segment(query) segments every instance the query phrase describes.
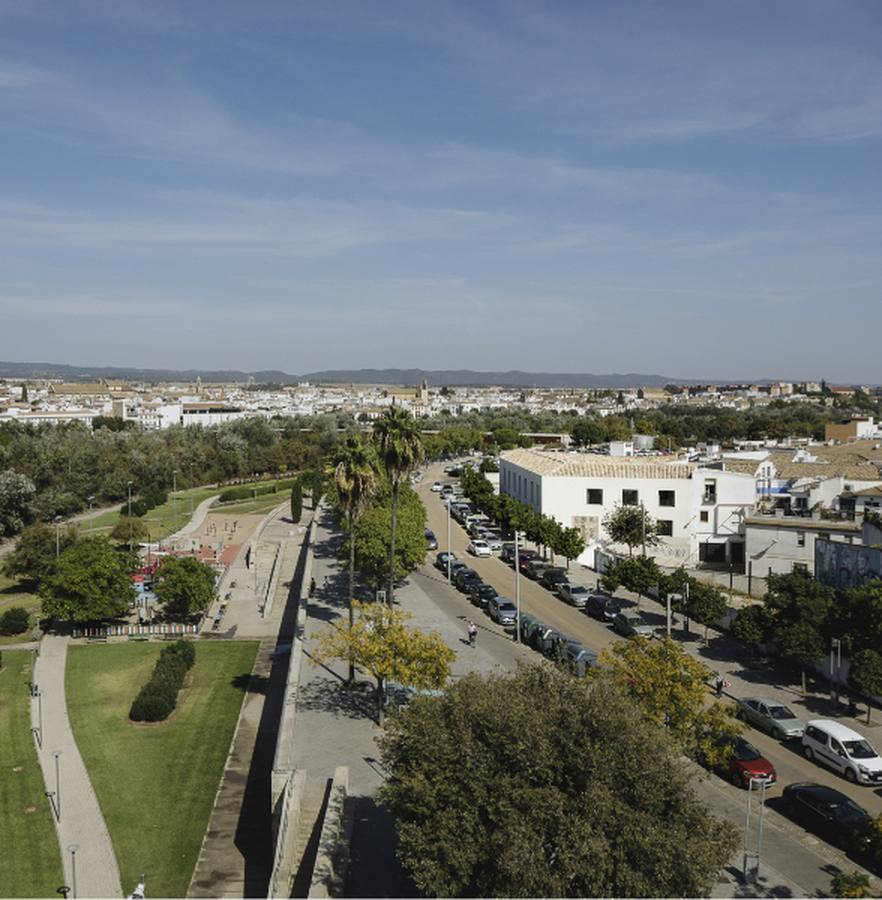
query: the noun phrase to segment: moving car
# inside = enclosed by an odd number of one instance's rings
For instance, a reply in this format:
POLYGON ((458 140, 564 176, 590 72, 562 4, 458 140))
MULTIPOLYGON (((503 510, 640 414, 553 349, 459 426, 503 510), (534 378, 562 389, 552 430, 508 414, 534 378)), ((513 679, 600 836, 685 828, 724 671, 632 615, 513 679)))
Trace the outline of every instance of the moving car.
POLYGON ((425 528, 425 536, 427 543, 427 550, 436 550, 438 546, 437 540, 434 534, 431 529, 425 528))
POLYGON ((561 599, 578 609, 585 608, 589 594, 588 589, 580 585, 575 585, 568 582, 563 582, 558 589, 558 594, 561 599))
POLYGON ((846 850, 859 854, 866 852, 870 844, 872 818, 868 812, 844 794, 832 788, 813 783, 804 782, 791 784, 784 788, 782 799, 785 810, 790 817, 829 842, 846 850))
POLYGON ((861 734, 846 726, 834 721, 819 719, 810 721, 806 724, 802 738, 803 753, 807 759, 823 763, 842 775, 849 781, 867 785, 882 785, 882 760, 875 749, 861 734))
POLYGON ((489 544, 485 541, 476 538, 472 540, 468 546, 468 552, 477 557, 488 557, 492 555, 489 544))
POLYGON ((586 601, 585 608, 585 612, 592 617, 606 623, 611 623, 621 610, 621 604, 613 598, 605 594, 595 593, 590 593, 586 601))
POLYGON ((631 610, 624 610, 617 613, 613 621, 613 630, 617 633, 624 637, 632 637, 651 638, 654 633, 653 629, 645 623, 638 612, 631 610))
POLYGON ((431 487, 431 492, 441 492, 443 488, 443 484, 439 481, 434 481, 431 487))
POLYGON ((770 734, 777 739, 782 740, 802 737, 805 725, 788 707, 779 702, 762 698, 749 697, 737 700, 736 716, 741 719, 770 734))
POLYGON ((487 609, 491 619, 504 627, 515 626, 516 622, 517 610, 515 605, 507 598, 501 596, 497 596, 488 601, 487 609))
POLYGON ((722 739, 717 746, 729 745, 730 750, 722 764, 716 767, 717 771, 737 787, 749 788, 751 779, 765 781, 767 785, 774 783, 777 779, 777 773, 772 763, 762 755, 758 749, 740 736, 733 739, 722 739))

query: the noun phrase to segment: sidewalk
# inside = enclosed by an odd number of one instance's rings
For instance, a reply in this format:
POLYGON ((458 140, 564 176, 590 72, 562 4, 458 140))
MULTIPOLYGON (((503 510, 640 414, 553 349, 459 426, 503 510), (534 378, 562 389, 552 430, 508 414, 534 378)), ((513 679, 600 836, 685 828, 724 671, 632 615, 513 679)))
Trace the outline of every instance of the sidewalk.
MULTIPOLYGON (((34 680, 42 692, 42 748, 38 747, 38 755, 47 789, 58 793, 52 798, 55 810, 60 810, 60 819, 56 824, 66 882, 71 887, 73 880, 71 845, 75 845, 77 896, 82 897, 122 897, 122 890, 116 857, 104 819, 69 723, 65 690, 65 674, 68 637, 45 635, 34 671, 34 680), (54 752, 61 752, 56 762, 54 752)), ((38 703, 32 702, 32 725, 38 727, 38 703)))

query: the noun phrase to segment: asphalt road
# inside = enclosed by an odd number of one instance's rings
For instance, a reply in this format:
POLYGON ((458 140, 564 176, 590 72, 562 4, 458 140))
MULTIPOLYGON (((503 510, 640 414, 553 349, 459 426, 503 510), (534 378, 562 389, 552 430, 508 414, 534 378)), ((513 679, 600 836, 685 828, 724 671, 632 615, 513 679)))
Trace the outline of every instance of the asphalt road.
MULTIPOLYGON (((849 783, 836 774, 803 758, 799 742, 787 746, 747 725, 744 734, 776 767, 780 780, 767 791, 767 821, 782 834, 780 860, 786 863, 789 848, 792 862, 798 865, 801 880, 793 879, 805 889, 812 891, 829 886, 829 872, 822 867, 839 864, 855 868, 841 853, 809 835, 776 811, 783 787, 793 782, 808 781, 826 784, 849 795, 873 815, 882 814, 882 791, 849 783)), ((535 615, 547 624, 578 639, 587 647, 600 651, 621 640, 609 627, 566 604, 537 583, 521 575, 520 580, 521 612, 535 615)), ((459 524, 450 518, 451 549, 501 594, 515 600, 515 575, 513 569, 496 557, 475 559, 466 552, 470 537, 459 524)), ((438 538, 438 551, 447 549, 447 507, 431 489, 432 481, 456 482, 443 474, 443 465, 430 466, 417 490, 426 507, 429 526, 438 538)), ((444 576, 429 565, 421 572, 425 577, 424 588, 429 593, 462 605, 480 626, 485 626, 504 640, 497 627, 452 587, 447 587, 444 576)), ((745 792, 715 777, 713 800, 738 810, 736 824, 743 828, 745 792)), ((654 602, 644 600, 642 606, 644 617, 650 625, 664 626, 664 617, 654 602)), ((572 563, 570 569, 572 581, 595 587, 596 574, 572 563)), ((626 604, 637 604, 620 593, 616 596, 626 604)), ((687 643, 686 648, 697 655, 699 645, 691 646, 687 643)), ((428 557, 430 564, 435 560, 435 550, 428 557)), ((761 686, 755 692, 762 695, 761 686)))

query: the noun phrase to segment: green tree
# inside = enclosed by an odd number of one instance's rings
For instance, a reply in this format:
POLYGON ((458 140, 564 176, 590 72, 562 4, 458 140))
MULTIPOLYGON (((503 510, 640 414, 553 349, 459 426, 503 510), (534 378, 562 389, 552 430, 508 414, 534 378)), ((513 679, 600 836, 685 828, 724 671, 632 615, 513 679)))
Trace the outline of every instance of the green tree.
POLYGON ((659 541, 656 524, 652 517, 641 506, 617 505, 603 518, 603 526, 610 540, 614 543, 628 545, 629 556, 633 556, 633 547, 638 546, 645 546, 650 547, 658 545, 659 541))
POLYGON ((30 614, 24 608, 18 607, 10 607, 4 611, 0 617, 0 635, 16 635, 24 633, 28 628, 30 621, 30 614))
POLYGON ((722 619, 726 612, 727 606, 725 597, 719 589, 712 585, 695 580, 690 587, 687 615, 704 626, 704 643, 707 644, 708 627, 722 619))
POLYGON ((849 680, 867 697, 867 724, 870 724, 872 708, 872 696, 882 696, 882 654, 872 649, 867 648, 857 652, 851 661, 849 680))
POLYGON ((27 384, 23 382, 21 385, 21 399, 20 397, 22 403, 28 403, 28 389, 27 384))
POLYGON ((155 591, 158 599, 164 606, 164 611, 167 618, 185 618, 205 612, 216 597, 214 569, 193 557, 166 557, 157 571, 155 591))
POLYGON ((574 446, 581 447, 602 443, 605 438, 605 430, 601 422, 595 419, 585 418, 580 418, 573 426, 571 432, 571 439, 574 446))
POLYGON ((848 873, 840 871, 833 876, 831 887, 831 896, 835 898, 864 898, 871 897, 870 881, 868 875, 855 871, 848 873))
POLYGON ((290 500, 290 506, 291 518, 293 523, 299 523, 302 515, 303 501, 303 492, 300 480, 296 479, 291 489, 290 500))
POLYGON ((625 588, 636 593, 641 597, 646 596, 651 588, 658 586, 662 578, 662 574, 653 557, 640 556, 622 560, 618 563, 615 577, 625 588))
POLYGON ((316 510, 325 490, 325 479, 322 471, 318 468, 305 473, 305 483, 308 485, 312 503, 312 508, 316 510))
POLYGON ((140 543, 149 539, 149 529, 142 518, 134 516, 130 517, 126 516, 121 516, 110 533, 111 538, 121 544, 140 543))
MULTIPOLYGON (((354 627, 355 565, 356 549, 355 533, 357 524, 369 501, 377 492, 379 487, 378 472, 379 463, 374 450, 359 434, 347 438, 333 457, 333 473, 334 485, 341 510, 346 520, 348 532, 349 568, 348 600, 350 630, 354 627)), ((353 685, 355 678, 355 660, 350 656, 349 663, 348 684, 353 685)))
POLYGON ((19 536, 14 549, 5 559, 2 567, 4 574, 10 577, 24 577, 39 583, 55 563, 56 555, 65 550, 77 540, 77 529, 73 527, 57 530, 43 523, 35 523, 26 527, 19 536))
POLYGON ((768 637, 769 627, 768 617, 763 606, 759 605, 751 605, 740 610, 732 624, 732 632, 735 637, 749 648, 753 657, 758 646, 766 641, 768 637))
POLYGON ((571 527, 562 530, 553 549, 560 555, 565 556, 567 571, 569 568, 570 561, 579 557, 585 550, 585 540, 579 528, 571 527))
POLYGON ((0 537, 18 534, 32 518, 32 506, 36 493, 36 488, 30 478, 13 470, 8 470, 0 473, 0 537))
POLYGON ((134 555, 118 550, 106 536, 83 537, 64 551, 42 581, 39 588, 43 617, 66 621, 85 622, 100 621, 124 614, 137 597, 129 574, 137 567, 138 561, 134 555))
POLYGON ((802 682, 802 693, 806 694, 806 670, 807 666, 823 657, 825 650, 825 643, 821 634, 818 629, 808 622, 794 622, 778 626, 775 631, 775 639, 783 655, 800 665, 802 682))
POLYGON ((608 679, 588 683, 553 669, 533 665, 520 667, 514 675, 466 675, 439 697, 416 698, 405 712, 391 720, 380 743, 383 763, 390 774, 379 795, 395 819, 399 843, 398 855, 422 893, 429 896, 508 897, 705 896, 736 845, 735 829, 711 816, 692 791, 686 771, 667 737, 608 679), (609 765, 610 759, 627 760, 628 765, 609 765), (634 772, 639 772, 639 790, 635 789, 634 772))
POLYGON ((436 632, 426 633, 406 625, 412 616, 384 604, 353 601, 353 607, 358 615, 353 624, 335 623, 319 634, 314 660, 318 664, 334 659, 354 660, 355 667, 376 679, 377 722, 382 727, 384 722, 385 688, 389 680, 418 689, 439 689, 445 684, 455 655, 436 632))
POLYGON ((423 457, 421 435, 420 429, 412 415, 402 408, 393 405, 375 422, 373 432, 379 456, 390 482, 392 491, 391 518, 391 535, 389 550, 388 601, 390 605, 394 600, 395 567, 398 509, 401 483, 419 464, 423 457))
MULTIPOLYGON (((621 641, 615 644, 610 652, 602 650, 601 661, 621 689, 634 700, 652 722, 665 727, 688 755, 714 764, 722 760, 719 738, 735 738, 742 728, 726 707, 716 701, 707 706, 707 683, 712 673, 704 664, 690 656, 679 644, 668 638, 650 641, 642 640, 621 641)), ((594 677, 606 677, 602 673, 594 677)))
POLYGON ((837 631, 844 639, 849 650, 855 651, 866 648, 882 648, 882 579, 870 579, 856 588, 847 589, 843 592, 841 605, 836 617, 837 631))
MULTIPOLYGON (((381 496, 362 513, 355 524, 355 554, 357 567, 365 579, 374 589, 378 589, 388 577, 389 560, 392 536, 392 512, 388 490, 385 496, 381 496)), ((401 580, 425 561, 426 549, 425 531, 426 523, 425 509, 409 485, 403 485, 397 517, 396 540, 394 552, 394 580, 401 580)), ((348 555, 349 551, 348 540, 342 551, 348 555)))

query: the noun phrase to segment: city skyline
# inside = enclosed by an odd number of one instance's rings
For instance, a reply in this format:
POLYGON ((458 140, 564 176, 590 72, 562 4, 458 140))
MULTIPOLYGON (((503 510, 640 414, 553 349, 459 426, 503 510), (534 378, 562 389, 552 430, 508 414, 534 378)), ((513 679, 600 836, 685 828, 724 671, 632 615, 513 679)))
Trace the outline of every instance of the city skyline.
POLYGON ((843 349, 843 332, 855 321, 867 332, 882 325, 878 159, 882 117, 881 11, 870 2, 709 7, 703 4, 506 4, 258 5, 245 13, 236 4, 8 4, 0 7, 0 100, 6 125, 0 198, 0 358, 93 365, 307 372, 342 367, 656 373, 694 379, 820 378, 843 383, 878 382, 872 359, 843 349))

